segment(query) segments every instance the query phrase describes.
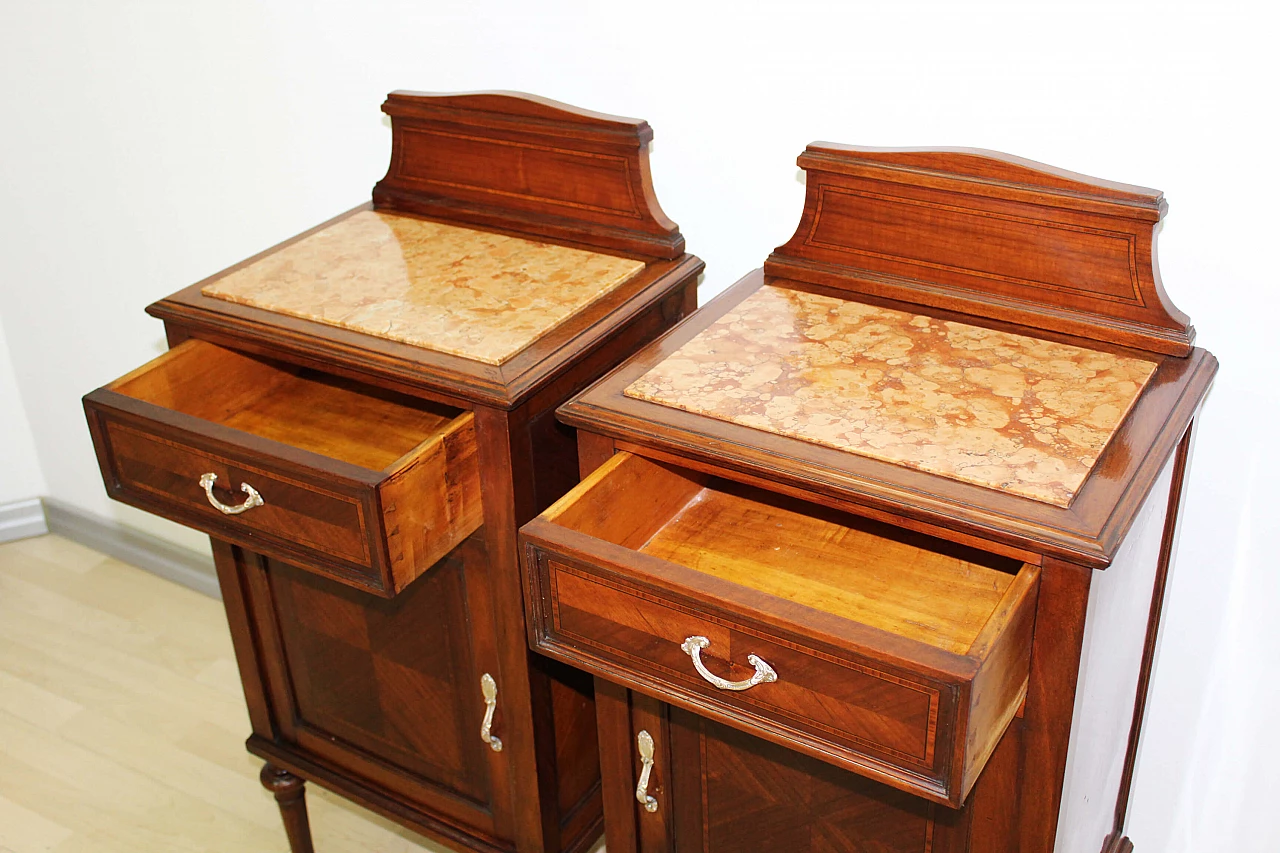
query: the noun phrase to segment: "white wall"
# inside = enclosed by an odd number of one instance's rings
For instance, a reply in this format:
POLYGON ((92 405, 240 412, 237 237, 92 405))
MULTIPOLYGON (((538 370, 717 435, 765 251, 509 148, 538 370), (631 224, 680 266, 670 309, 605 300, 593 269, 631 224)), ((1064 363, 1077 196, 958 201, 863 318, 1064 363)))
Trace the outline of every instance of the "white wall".
POLYGON ((45 482, 37 459, 36 448, 11 361, 2 321, 0 319, 0 508, 11 503, 41 496, 45 493, 45 482))
POLYGON ((971 145, 1003 150, 1088 174, 1165 189, 1172 206, 1160 243, 1167 289, 1224 365, 1203 420, 1129 830, 1141 853, 1273 850, 1264 819, 1279 790, 1265 763, 1277 746, 1266 716, 1277 705, 1274 666, 1280 647, 1267 617, 1280 586, 1264 537, 1276 528, 1275 482, 1280 468, 1268 428, 1278 421, 1272 326, 1278 311, 1269 206, 1277 194, 1273 33, 1249 6, 1196 9, 1171 2, 1104 3, 671 3, 320 3, 291 0, 194 4, 155 2, 9 4, 1 37, 0 230, 5 245, 0 311, 50 494, 87 510, 166 532, 195 548, 201 539, 106 501, 97 478, 78 396, 162 350, 161 327, 141 312, 145 304, 362 201, 386 167, 389 134, 377 107, 388 90, 521 89, 602 111, 647 117, 657 132, 653 163, 659 198, 708 266, 703 298, 724 288, 790 235, 804 197, 794 158, 811 139, 878 145, 971 145))

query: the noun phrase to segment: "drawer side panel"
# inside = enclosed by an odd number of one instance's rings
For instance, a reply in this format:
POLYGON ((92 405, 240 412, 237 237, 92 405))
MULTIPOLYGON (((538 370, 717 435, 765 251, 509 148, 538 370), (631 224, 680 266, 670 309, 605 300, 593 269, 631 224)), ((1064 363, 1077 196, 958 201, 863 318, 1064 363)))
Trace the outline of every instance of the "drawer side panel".
POLYGON ((394 473, 378 490, 391 573, 397 590, 402 590, 476 530, 484 522, 473 415, 468 413, 456 419, 442 439, 429 445, 410 463, 394 473))

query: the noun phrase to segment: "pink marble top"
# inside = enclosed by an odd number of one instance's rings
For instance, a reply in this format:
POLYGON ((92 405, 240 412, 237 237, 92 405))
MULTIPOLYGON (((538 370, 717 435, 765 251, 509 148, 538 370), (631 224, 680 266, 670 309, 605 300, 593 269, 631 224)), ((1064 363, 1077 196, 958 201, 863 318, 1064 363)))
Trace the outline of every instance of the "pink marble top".
POLYGON ((1064 507, 1068 505, 1157 367, 1153 362, 789 289, 765 285, 628 387, 627 396, 846 451, 1064 507))
POLYGON ((202 294, 495 365, 503 363, 580 310, 616 288, 645 267, 640 261, 375 211, 361 211, 204 286, 202 294))

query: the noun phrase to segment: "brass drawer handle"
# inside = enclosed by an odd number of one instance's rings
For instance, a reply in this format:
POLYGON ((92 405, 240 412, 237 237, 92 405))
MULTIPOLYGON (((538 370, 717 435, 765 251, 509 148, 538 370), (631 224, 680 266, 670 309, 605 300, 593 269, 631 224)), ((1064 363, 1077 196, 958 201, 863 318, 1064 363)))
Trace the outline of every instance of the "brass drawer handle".
POLYGON ((494 752, 501 752, 503 747, 501 739, 491 733, 494 715, 496 708, 497 686, 495 681, 490 674, 484 673, 481 678, 482 693, 486 708, 480 732, 481 740, 490 746, 494 752))
POLYGON ((214 508, 227 515, 237 515, 256 507, 264 505, 264 501, 259 492, 247 483, 242 483, 240 489, 247 496, 245 501, 237 506, 231 506, 218 501, 213 492, 214 483, 217 479, 217 475, 213 473, 204 473, 200 478, 199 482, 206 494, 208 501, 214 508))
POLYGON ((681 649, 690 656, 699 675, 718 689, 734 691, 744 691, 762 683, 776 682, 778 678, 776 671, 768 664, 754 654, 748 655, 747 661, 755 668, 755 672, 750 679, 734 682, 719 677, 710 672, 703 663, 700 656, 701 650, 709 647, 710 641, 704 636, 690 636, 681 645, 681 649))
POLYGON ((642 764, 642 768, 635 792, 636 799, 643 806, 646 811, 651 813, 657 811, 658 804, 655 798, 647 793, 650 776, 654 763, 654 742, 647 730, 642 730, 638 733, 637 740, 638 749, 642 764))

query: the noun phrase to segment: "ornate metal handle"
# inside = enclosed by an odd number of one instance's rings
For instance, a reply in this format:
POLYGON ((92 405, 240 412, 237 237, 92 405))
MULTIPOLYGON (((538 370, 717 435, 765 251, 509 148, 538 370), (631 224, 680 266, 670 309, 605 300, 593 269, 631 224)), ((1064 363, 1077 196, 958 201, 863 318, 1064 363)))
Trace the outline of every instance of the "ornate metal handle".
POLYGON ((200 478, 199 483, 205 491, 208 501, 214 508, 227 515, 236 515, 265 504, 259 492, 247 483, 242 483, 239 488, 247 496, 245 501, 236 507, 224 504, 215 497, 213 490, 218 475, 212 473, 204 473, 200 478))
POLYGON ((491 733, 492 724, 497 702, 497 684, 490 674, 484 673, 481 678, 481 688, 486 708, 480 732, 481 740, 490 746, 494 752, 501 752, 503 747, 501 739, 491 733))
POLYGON ((746 680, 732 682, 714 675, 705 667, 700 656, 701 650, 709 647, 710 641, 704 636, 690 636, 681 645, 681 649, 690 656, 699 675, 718 689, 734 691, 744 691, 762 683, 776 682, 778 678, 776 671, 769 665, 754 654, 748 655, 747 661, 756 669, 754 675, 746 680))
POLYGON ((654 763, 654 742, 647 730, 642 730, 638 733, 637 740, 638 749, 642 764, 642 768, 635 792, 636 800, 650 813, 657 812, 658 804, 655 798, 647 793, 650 776, 654 763))

